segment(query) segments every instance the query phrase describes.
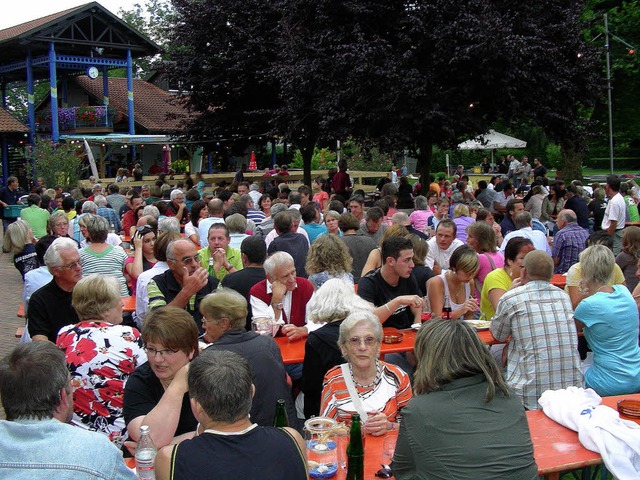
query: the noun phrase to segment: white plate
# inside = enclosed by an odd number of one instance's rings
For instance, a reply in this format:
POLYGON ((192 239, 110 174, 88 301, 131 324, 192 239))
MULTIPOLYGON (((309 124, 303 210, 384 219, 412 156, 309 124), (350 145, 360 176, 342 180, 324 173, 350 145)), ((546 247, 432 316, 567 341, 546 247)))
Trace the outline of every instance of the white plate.
POLYGON ((411 328, 417 331, 418 330, 419 330, 422 325, 422 323, 415 323, 411 325, 411 328))
POLYGON ((464 320, 464 321, 478 330, 486 330, 490 328, 491 322, 492 321, 484 320, 464 320))

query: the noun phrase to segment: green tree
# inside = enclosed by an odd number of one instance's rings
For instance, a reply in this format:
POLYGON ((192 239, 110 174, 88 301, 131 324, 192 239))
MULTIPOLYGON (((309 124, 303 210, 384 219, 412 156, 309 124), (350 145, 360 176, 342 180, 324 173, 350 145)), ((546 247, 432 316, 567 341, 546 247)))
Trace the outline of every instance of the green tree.
POLYGON ((30 181, 41 176, 44 180, 45 185, 59 185, 68 186, 74 188, 80 178, 81 168, 81 162, 83 155, 83 147, 78 144, 63 143, 55 144, 46 138, 36 138, 34 147, 28 147, 26 153, 26 157, 33 166, 33 168, 28 170, 28 175, 31 171, 34 174, 30 181))
MULTIPOLYGON (((144 5, 137 3, 133 4, 132 8, 127 10, 122 8, 118 11, 118 15, 128 24, 146 36, 158 45, 163 50, 160 54, 153 57, 143 57, 134 60, 134 75, 138 78, 146 78, 157 69, 163 60, 167 60, 165 49, 169 40, 168 36, 174 16, 174 11, 171 2, 167 0, 146 0, 144 5)), ((125 76, 126 72, 122 69, 112 72, 118 76, 125 76)))
POLYGON ((229 0, 206 1, 174 0, 176 16, 169 46, 172 61, 168 66, 175 79, 189 87, 185 99, 199 117, 192 125, 197 135, 244 136, 275 135, 293 139, 302 153, 306 182, 310 181, 311 161, 316 144, 325 145, 330 139, 351 137, 378 142, 386 151, 408 147, 417 154, 423 176, 430 172, 433 146, 450 147, 467 138, 486 132, 497 119, 508 125, 515 122, 541 127, 549 138, 561 145, 565 159, 565 171, 578 177, 587 139, 580 115, 582 105, 590 106, 600 86, 594 67, 596 58, 591 47, 581 39, 581 0, 542 0, 535 2, 520 0, 413 0, 409 2, 373 0, 276 0, 272 2, 229 0))

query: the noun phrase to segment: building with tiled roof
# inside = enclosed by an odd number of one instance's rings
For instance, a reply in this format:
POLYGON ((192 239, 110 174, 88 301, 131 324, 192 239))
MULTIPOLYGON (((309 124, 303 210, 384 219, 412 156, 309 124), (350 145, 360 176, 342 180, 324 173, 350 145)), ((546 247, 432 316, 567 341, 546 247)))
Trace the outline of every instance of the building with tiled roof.
POLYGON ((29 127, 23 123, 8 111, 0 106, 0 134, 20 135, 21 136, 29 132, 29 127))

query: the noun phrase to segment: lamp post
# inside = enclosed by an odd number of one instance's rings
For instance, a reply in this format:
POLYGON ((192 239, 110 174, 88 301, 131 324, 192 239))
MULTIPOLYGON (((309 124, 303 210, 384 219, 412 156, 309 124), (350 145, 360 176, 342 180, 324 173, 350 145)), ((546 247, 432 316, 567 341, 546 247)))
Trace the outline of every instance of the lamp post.
POLYGON ((614 174, 613 145, 613 123, 612 100, 611 71, 610 60, 610 36, 617 40, 629 48, 629 53, 633 54, 635 48, 627 42, 613 34, 610 34, 608 26, 608 14, 604 13, 605 37, 606 60, 607 74, 607 82, 608 104, 609 130, 610 167, 610 173, 614 174))

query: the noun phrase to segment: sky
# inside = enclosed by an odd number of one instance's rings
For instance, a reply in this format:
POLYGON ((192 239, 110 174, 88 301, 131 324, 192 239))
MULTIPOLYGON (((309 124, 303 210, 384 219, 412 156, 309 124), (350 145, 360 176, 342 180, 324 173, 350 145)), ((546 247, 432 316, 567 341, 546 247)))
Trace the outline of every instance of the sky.
MULTIPOLYGON (((0 16, 0 30, 74 7, 86 4, 91 2, 91 0, 22 0, 18 1, 12 0, 3 0, 2 5, 2 13, 0 16)), ((145 0, 97 0, 101 5, 116 15, 121 7, 127 10, 132 8, 133 4, 138 3, 144 6, 145 0)))

